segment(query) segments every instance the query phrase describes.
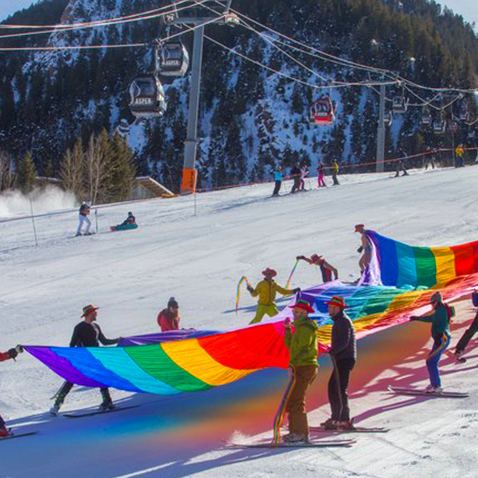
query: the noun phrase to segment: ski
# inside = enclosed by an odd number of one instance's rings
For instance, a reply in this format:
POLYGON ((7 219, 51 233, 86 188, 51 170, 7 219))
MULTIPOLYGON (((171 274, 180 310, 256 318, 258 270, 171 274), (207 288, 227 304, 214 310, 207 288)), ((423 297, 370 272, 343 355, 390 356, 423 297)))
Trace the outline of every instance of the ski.
POLYGON ((393 393, 408 395, 425 396, 443 398, 466 398, 469 396, 468 393, 463 392, 459 392, 443 391, 440 393, 432 392, 428 392, 425 390, 388 386, 388 390, 393 393))
POLYGON ((132 405, 134 406, 119 407, 112 410, 100 411, 99 410, 91 412, 83 413, 64 413, 63 416, 69 418, 78 418, 89 417, 103 414, 107 414, 131 409, 140 407, 138 406, 140 405, 132 405))
POLYGON ((332 441, 330 440, 328 441, 312 441, 305 443, 281 443, 277 444, 271 443, 262 443, 242 444, 234 443, 226 445, 226 448, 238 449, 247 448, 266 448, 270 449, 289 448, 316 448, 339 447, 350 447, 357 442, 354 440, 336 440, 332 441))
POLYGON ((26 437, 27 436, 31 436, 37 434, 38 432, 34 431, 36 432, 31 432, 15 434, 14 433, 4 437, 0 437, 0 441, 8 440, 16 438, 26 437))
POLYGON ((323 433, 331 433, 335 434, 350 433, 385 433, 389 431, 389 428, 379 427, 363 427, 357 426, 352 429, 340 430, 329 430, 321 426, 316 427, 309 427, 310 432, 323 433))

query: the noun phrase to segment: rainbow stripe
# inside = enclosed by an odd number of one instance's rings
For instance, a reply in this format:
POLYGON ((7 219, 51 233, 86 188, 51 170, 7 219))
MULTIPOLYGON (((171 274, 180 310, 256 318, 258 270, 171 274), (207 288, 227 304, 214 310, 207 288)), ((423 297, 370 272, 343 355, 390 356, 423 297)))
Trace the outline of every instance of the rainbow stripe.
POLYGON ((376 261, 379 276, 377 280, 381 284, 400 288, 435 287, 441 287, 457 277, 478 273, 478 241, 462 245, 447 247, 417 247, 408 245, 381 235, 373 231, 367 231, 366 235, 372 241, 374 252, 372 261, 376 261))

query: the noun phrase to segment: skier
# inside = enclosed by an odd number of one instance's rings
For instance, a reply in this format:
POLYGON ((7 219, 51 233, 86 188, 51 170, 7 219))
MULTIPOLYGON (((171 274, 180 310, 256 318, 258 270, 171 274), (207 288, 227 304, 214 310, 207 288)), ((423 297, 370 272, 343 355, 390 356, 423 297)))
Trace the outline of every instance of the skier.
POLYGON ((396 173, 395 177, 399 177, 400 170, 401 172, 402 170, 403 174, 402 176, 406 176, 409 175, 406 169, 405 164, 405 158, 399 158, 396 162, 396 173))
POLYGON ((315 311, 306 300, 297 300, 296 304, 292 306, 294 332, 288 319, 284 322, 285 328, 284 342, 289 351, 290 357, 289 362, 293 375, 291 380, 293 384, 288 397, 286 408, 289 424, 289 434, 283 437, 283 441, 287 443, 308 443, 309 430, 306 409, 306 394, 308 389, 317 375, 318 365, 317 361, 318 349, 317 331, 318 327, 315 322, 308 318, 309 314, 315 311))
MULTIPOLYGON (((16 358, 18 354, 23 352, 23 348, 21 345, 17 345, 16 347, 8 350, 7 352, 3 353, 0 352, 0 362, 16 358)), ((1 416, 0 417, 0 437, 6 437, 10 435, 9 431, 6 426, 5 422, 1 416)))
POLYGON ((135 217, 132 212, 128 212, 128 216, 125 221, 121 224, 122 226, 127 225, 136 225, 136 222, 135 217))
POLYGON ((264 275, 264 279, 258 283, 255 289, 248 284, 247 289, 253 297, 259 296, 257 311, 254 317, 250 324, 260 323, 266 313, 269 317, 273 317, 279 313, 279 312, 275 303, 276 293, 278 292, 283 295, 287 295, 299 293, 301 289, 297 288, 291 290, 283 288, 276 283, 273 278, 277 275, 275 270, 268 268, 261 273, 264 275))
POLYGON ((363 274, 371 260, 372 256, 372 247, 368 238, 366 234, 365 226, 363 224, 359 224, 355 226, 355 232, 359 232, 361 235, 361 245, 356 252, 363 253, 359 261, 359 265, 361 274, 363 274))
POLYGON ((328 384, 328 395, 332 413, 332 417, 322 424, 326 429, 333 430, 339 429, 344 430, 353 429, 353 425, 350 419, 350 414, 347 391, 350 374, 355 365, 357 357, 357 350, 354 326, 350 318, 345 314, 344 310, 348 308, 345 304, 344 298, 337 296, 333 296, 329 302, 326 302, 330 316, 333 321, 331 347, 329 351, 333 365, 333 371, 328 384))
POLYGON ((297 256, 295 260, 303 260, 311 265, 315 265, 319 267, 321 271, 324 284, 325 283, 330 282, 338 279, 338 273, 337 269, 328 263, 323 257, 316 254, 313 254, 310 259, 304 256, 297 256), (335 277, 332 280, 332 274, 335 277))
POLYGON ((300 182, 301 170, 297 162, 296 162, 290 172, 294 182, 292 188, 291 193, 295 193, 296 191, 300 189, 300 182))
POLYGON ((168 302, 167 307, 160 312, 157 317, 157 322, 160 327, 162 332, 172 331, 175 330, 179 330, 179 324, 180 320, 179 311, 179 307, 178 303, 174 297, 171 297, 168 302))
POLYGON ((339 180, 338 182, 339 165, 337 161, 337 160, 334 159, 332 163, 332 167, 333 167, 332 171, 333 181, 333 185, 340 185, 339 180))
POLYGON ((420 317, 416 316, 411 316, 409 321, 418 321, 430 323, 432 324, 431 334, 434 341, 432 349, 427 358, 426 362, 430 380, 430 384, 425 390, 430 393, 442 393, 441 382, 438 365, 443 352, 446 350, 450 343, 451 337, 449 325, 453 314, 453 309, 443 302, 442 294, 437 290, 431 297, 430 300, 434 310, 429 314, 420 317))
POLYGON ((435 152, 432 148, 428 146, 426 149, 426 155, 424 159, 424 164, 425 170, 428 170, 429 165, 432 169, 435 169, 436 165, 436 161, 435 152))
MULTIPOLYGON (((92 305, 88 305, 83 308, 83 314, 81 317, 85 319, 75 326, 69 347, 99 347, 99 343, 106 345, 113 345, 118 343, 121 339, 121 337, 117 339, 107 339, 103 334, 99 325, 95 323, 97 319, 97 312, 98 308, 92 305)), ((66 397, 73 387, 73 383, 65 381, 56 396, 56 400, 50 412, 53 416, 57 416, 60 409, 66 397)), ((100 411, 114 410, 115 407, 110 396, 108 388, 105 387, 100 389, 102 395, 103 401, 99 408, 100 411)))
POLYGON ((300 183, 299 190, 301 191, 305 191, 305 179, 308 175, 309 174, 309 170, 307 165, 304 161, 300 169, 300 183))
POLYGON ((318 171, 318 187, 327 187, 327 186, 324 179, 325 177, 325 168, 323 164, 321 163, 320 162, 317 169, 318 171))
POLYGON ((275 179, 275 185, 273 193, 273 196, 279 196, 280 191, 283 178, 282 166, 278 165, 274 173, 275 179))
POLYGON ((82 231, 83 223, 86 223, 86 231, 85 235, 90 235, 90 232, 91 222, 87 215, 89 215, 91 210, 90 206, 86 203, 82 203, 79 210, 79 222, 77 230, 76 236, 80 236, 82 235, 82 231))
MULTIPOLYGON (((469 328, 464 332, 457 345, 455 351, 455 355, 457 359, 460 359, 473 336, 478 332, 478 309, 473 321, 469 328)), ((472 302, 474 307, 478 307, 478 290, 475 290, 472 295, 472 302)))
POLYGON ((456 148, 455 150, 456 158, 456 163, 455 167, 464 167, 464 149, 463 144, 459 144, 456 148))

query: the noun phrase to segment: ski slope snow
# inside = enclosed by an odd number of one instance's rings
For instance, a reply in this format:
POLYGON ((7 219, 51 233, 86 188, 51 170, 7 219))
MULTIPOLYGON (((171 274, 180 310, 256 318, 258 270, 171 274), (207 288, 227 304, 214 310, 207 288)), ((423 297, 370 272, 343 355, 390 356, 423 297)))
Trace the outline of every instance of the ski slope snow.
MULTIPOLYGON (((278 282, 284 285, 298 254, 322 253, 339 270, 342 280, 358 278, 359 239, 353 227, 357 222, 408 244, 446 246, 477 240, 478 211, 475 202, 478 166, 456 170, 412 171, 409 177, 391 178, 388 173, 340 177, 342 186, 271 198, 272 185, 253 186, 166 200, 156 200, 98 209, 99 235, 75 238, 77 212, 43 216, 35 220, 39 245, 35 247, 30 220, 0 223, 1 351, 18 344, 66 346, 85 304, 100 306, 98 320, 107 338, 157 332, 156 316, 172 295, 179 301, 182 327, 223 330, 245 326, 254 315, 255 301, 244 292, 237 316, 234 309, 237 280, 244 275, 254 284, 266 266, 278 271, 278 282), (109 233, 109 227, 123 220, 131 209, 140 225, 139 230, 109 233)), ((113 390, 113 398, 121 405, 141 405, 123 412, 73 420, 61 416, 52 420, 47 412, 61 379, 28 354, 0 365, 0 414, 20 432, 39 431, 38 435, 0 443, 0 478, 42 478, 217 477, 365 477, 396 478, 404 476, 477 478, 478 386, 476 375, 477 354, 470 352, 467 364, 455 365, 450 357, 444 357, 444 383, 447 388, 468 391, 471 397, 459 401, 397 396, 386 393, 387 384, 425 386, 427 374, 423 362, 430 344, 428 327, 423 324, 407 324, 366 338, 359 343, 359 359, 350 388, 352 411, 362 425, 390 427, 389 434, 357 436, 357 444, 348 449, 234 450, 223 448, 229 438, 251 440, 270 435, 274 416, 287 380, 286 370, 272 370, 256 373, 236 383, 206 392, 169 397, 139 395, 113 390)), ((320 358, 321 370, 309 399, 310 423, 316 425, 328 416, 326 388, 330 367, 327 358, 320 358)), ((99 391, 76 387, 64 404, 64 411, 95 408, 100 402, 99 391)), ((475 314, 468 300, 457 304, 454 342, 475 314)), ((301 263, 293 279, 293 286, 309 287, 319 282, 317 271, 301 263)), ((305 186, 315 188, 315 179, 305 186)))

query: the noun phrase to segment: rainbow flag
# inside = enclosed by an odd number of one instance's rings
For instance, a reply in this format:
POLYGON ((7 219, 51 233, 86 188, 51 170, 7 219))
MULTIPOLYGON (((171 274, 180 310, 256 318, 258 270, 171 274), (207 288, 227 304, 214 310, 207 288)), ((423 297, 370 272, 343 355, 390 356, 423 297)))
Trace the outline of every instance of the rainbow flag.
MULTIPOLYGON (((293 316, 288 305, 280 314, 264 323, 224 332, 206 331, 180 334, 173 340, 169 337, 137 337, 114 348, 82 348, 25 346, 26 350, 63 378, 73 383, 89 387, 111 387, 128 391, 170 395, 187 392, 197 392, 231 383, 259 370, 273 367, 288 368, 289 353, 284 343, 284 319, 293 316)), ((354 323, 358 338, 407 322, 410 316, 430 311, 430 297, 435 290, 441 291, 446 302, 468 295, 478 284, 476 261, 478 242, 459 246, 440 248, 412 247, 368 231, 373 250, 371 268, 378 285, 362 286, 345 285, 337 281, 303 290, 301 296, 313 305, 314 313, 310 317, 319 324, 318 335, 321 353, 328 348, 331 338, 332 322, 328 315, 326 302, 334 295, 344 296, 348 314, 354 323)))
POLYGON ((441 287, 457 277, 478 273, 478 241, 461 245, 446 247, 415 247, 383 236, 373 231, 367 231, 366 235, 371 240, 373 251, 370 272, 373 283, 402 288, 415 289, 420 287, 427 288, 441 287))

